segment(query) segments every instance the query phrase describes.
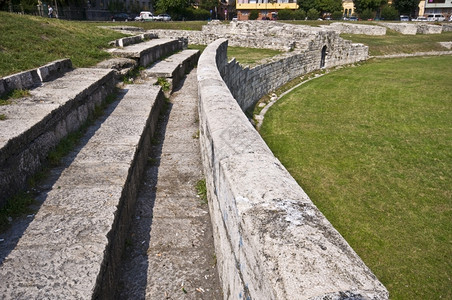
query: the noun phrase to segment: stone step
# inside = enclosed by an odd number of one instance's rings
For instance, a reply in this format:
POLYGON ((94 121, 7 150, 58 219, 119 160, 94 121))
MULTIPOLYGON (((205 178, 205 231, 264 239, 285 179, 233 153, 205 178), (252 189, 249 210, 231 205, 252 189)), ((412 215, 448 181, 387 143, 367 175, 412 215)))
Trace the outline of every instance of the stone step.
POLYGON ((200 52, 199 50, 184 50, 180 52, 172 55, 154 64, 143 72, 147 77, 160 77, 169 79, 171 82, 171 91, 180 84, 180 82, 189 71, 196 65, 199 58, 200 52))
POLYGON ((69 72, 52 81, 44 82, 39 86, 29 91, 29 96, 15 100, 11 104, 0 106, 0 114, 6 118, 1 121, 2 130, 0 132, 0 208, 4 205, 7 198, 24 188, 28 178, 40 169, 48 154, 67 134, 76 131, 88 118, 95 108, 103 102, 108 94, 112 93, 115 87, 114 71, 105 69, 80 68, 69 72))
POLYGON ((177 51, 182 50, 185 45, 183 41, 176 39, 155 39, 145 42, 131 45, 121 48, 116 49, 111 52, 113 56, 135 59, 139 65, 145 67, 154 62, 168 55, 177 51))
POLYGON ((15 247, 5 259, 0 267, 0 293, 3 299, 112 299, 115 290, 117 266, 120 260, 131 215, 134 210, 137 188, 147 160, 153 134, 164 98, 160 88, 149 83, 128 86, 122 92, 120 101, 115 103, 116 107, 75 157, 69 167, 64 170, 48 194, 46 199, 15 247))

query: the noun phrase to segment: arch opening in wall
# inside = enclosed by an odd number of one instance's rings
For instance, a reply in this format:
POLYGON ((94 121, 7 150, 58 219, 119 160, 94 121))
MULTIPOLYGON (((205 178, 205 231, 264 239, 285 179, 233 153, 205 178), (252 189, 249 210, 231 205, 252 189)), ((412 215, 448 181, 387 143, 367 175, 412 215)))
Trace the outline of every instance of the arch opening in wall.
POLYGON ((321 57, 320 64, 320 68, 324 68, 325 67, 325 63, 327 52, 327 47, 325 46, 324 45, 321 51, 321 57))

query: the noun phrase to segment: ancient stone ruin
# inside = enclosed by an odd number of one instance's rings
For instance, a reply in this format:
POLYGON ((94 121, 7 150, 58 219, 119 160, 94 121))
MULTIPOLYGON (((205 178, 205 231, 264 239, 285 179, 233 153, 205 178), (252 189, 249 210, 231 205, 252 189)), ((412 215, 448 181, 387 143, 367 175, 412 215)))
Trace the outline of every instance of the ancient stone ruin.
MULTIPOLYGON (((184 212, 206 214, 181 202, 176 204, 177 213, 150 205, 135 214, 137 199, 161 109, 165 101, 162 88, 154 84, 159 77, 170 81, 170 94, 198 60, 196 83, 190 93, 197 96, 197 124, 199 132, 189 140, 199 141, 215 243, 216 266, 224 299, 388 299, 388 292, 347 243, 315 206, 262 140, 243 112, 254 105, 260 97, 296 77, 319 69, 355 63, 367 59, 368 47, 341 39, 336 31, 266 22, 234 22, 229 25, 208 25, 200 32, 151 31, 151 41, 135 38, 115 42, 120 47, 113 51, 118 59, 102 63, 94 68, 74 69, 68 68, 56 73, 51 81, 38 80, 34 70, 0 79, 1 92, 24 86, 31 78, 30 95, 14 104, 0 107, 0 112, 8 117, 1 124, 9 133, 1 137, 0 159, 1 189, 11 195, 25 184, 22 178, 31 176, 45 160, 46 153, 65 136, 80 127, 111 92, 126 68, 144 67, 141 80, 124 86, 105 119, 97 127, 48 192, 45 200, 28 226, 0 259, 0 293, 5 299, 28 298, 60 298, 71 299, 100 298, 111 299, 118 295, 118 283, 121 276, 121 259, 125 254, 131 223, 145 217, 156 227, 159 212, 175 223, 173 216, 184 212), (227 44, 279 49, 288 51, 262 65, 252 68, 242 66, 234 60, 227 62, 227 44), (183 50, 187 40, 191 44, 209 44, 200 57, 198 51, 183 50)), ((144 286, 138 286, 138 295, 157 298, 172 296, 172 292, 185 293, 191 297, 215 295, 200 286, 189 286, 188 272, 176 269, 175 260, 152 264, 156 268, 163 265, 168 269, 154 270, 158 274, 167 274, 170 282, 143 275, 144 286), (179 286, 171 291, 163 289, 175 283, 179 286)), ((150 255, 143 262, 163 262, 172 250, 177 254, 178 240, 194 248, 199 244, 196 236, 202 235, 198 229, 192 229, 195 233, 178 236, 171 240, 162 233, 163 240, 138 241, 138 247, 148 246, 139 255, 150 255)), ((168 197, 173 186, 186 184, 178 178, 162 187, 157 184, 150 192, 168 197)), ((183 172, 189 166, 179 165, 170 170, 152 167, 160 173, 183 172)), ((166 233, 183 229, 172 223, 160 231, 166 233)), ((175 135, 181 128, 166 128, 166 134, 175 135)), ((179 267, 187 267, 188 256, 179 267)), ((182 112, 179 117, 182 121, 187 113, 182 112)), ((189 197, 184 194, 177 201, 189 197)), ((195 222, 192 216, 184 218, 195 222)))

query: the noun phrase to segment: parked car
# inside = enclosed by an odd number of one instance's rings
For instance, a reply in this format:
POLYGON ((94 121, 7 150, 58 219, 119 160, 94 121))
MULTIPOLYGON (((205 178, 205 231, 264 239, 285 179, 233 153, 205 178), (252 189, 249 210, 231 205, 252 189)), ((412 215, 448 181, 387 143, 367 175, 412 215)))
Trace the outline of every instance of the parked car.
POLYGON ((136 20, 143 21, 154 21, 155 19, 155 17, 151 12, 147 11, 142 11, 139 16, 135 18, 136 20))
POLYGON ((445 19, 444 15, 440 14, 431 14, 427 16, 427 20, 430 21, 436 21, 441 22, 445 20, 445 19))
POLYGON ((420 16, 417 18, 412 20, 415 21, 420 22, 424 22, 428 21, 427 18, 427 17, 420 16))
POLYGON ((159 15, 158 16, 158 20, 163 21, 171 21, 171 16, 167 14, 161 14, 159 15))
POLYGON ((355 16, 351 16, 349 19, 349 21, 358 21, 358 18, 355 16))
POLYGON ((410 17, 407 15, 400 15, 400 21, 405 22, 410 21, 410 17))
POLYGON ((125 13, 119 13, 112 16, 111 17, 111 21, 115 22, 116 21, 123 21, 128 22, 126 21, 131 21, 134 19, 127 14, 125 13))

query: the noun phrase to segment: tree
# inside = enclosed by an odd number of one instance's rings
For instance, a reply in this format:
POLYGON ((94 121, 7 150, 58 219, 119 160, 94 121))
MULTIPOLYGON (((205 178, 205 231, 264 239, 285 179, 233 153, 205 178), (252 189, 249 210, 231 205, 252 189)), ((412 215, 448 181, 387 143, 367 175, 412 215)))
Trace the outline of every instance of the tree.
POLYGON ((203 9, 210 11, 211 9, 214 10, 214 6, 215 8, 218 4, 218 1, 216 0, 201 0, 199 6, 202 10, 203 9))
POLYGON ((376 11, 381 5, 386 4, 386 0, 354 0, 354 4, 356 12, 359 14, 365 10, 368 9, 372 11, 376 11))
POLYGON ((298 0, 297 2, 301 10, 307 11, 312 8, 316 8, 316 0, 298 0))
POLYGON ((307 14, 307 18, 310 20, 315 20, 319 18, 319 13, 320 15, 319 11, 314 8, 312 8, 308 10, 307 14))
POLYGON ((397 10, 391 5, 390 5, 383 7, 381 11, 381 18, 385 20, 398 20, 399 18, 399 14, 397 10))
POLYGON ((156 6, 157 10, 169 13, 179 14, 186 8, 190 6, 190 4, 189 0, 158 0, 156 4, 156 6))
POLYGON ((259 14, 257 10, 252 10, 249 14, 249 20, 256 20, 258 18, 259 14))
POLYGON ((316 0, 315 3, 316 6, 314 8, 321 12, 322 14, 325 13, 331 13, 335 11, 342 11, 342 0, 316 0))
POLYGON ((415 15, 415 11, 419 5, 420 1, 421 0, 394 0, 393 3, 394 7, 398 10, 400 14, 408 14, 413 16, 415 15))
POLYGON ((290 20, 294 19, 294 15, 291 10, 285 9, 278 11, 278 19, 281 20, 290 20))
POLYGON ((331 14, 331 18, 334 20, 341 20, 343 16, 343 12, 341 11, 335 11, 331 14))
POLYGON ((374 17, 374 12, 372 10, 368 9, 364 9, 359 15, 361 19, 366 20, 375 18, 374 17))

